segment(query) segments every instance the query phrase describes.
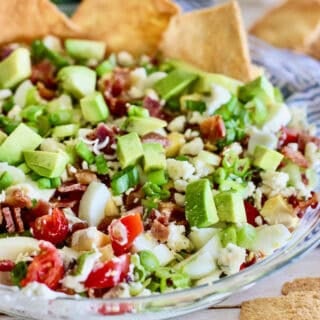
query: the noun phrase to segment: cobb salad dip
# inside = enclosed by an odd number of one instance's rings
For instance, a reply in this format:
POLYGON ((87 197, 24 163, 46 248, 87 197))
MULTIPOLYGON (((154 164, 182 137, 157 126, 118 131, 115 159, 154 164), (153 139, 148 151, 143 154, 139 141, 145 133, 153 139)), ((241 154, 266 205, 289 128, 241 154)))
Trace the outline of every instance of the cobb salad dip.
POLYGON ((315 190, 317 183, 316 165, 319 159, 320 140, 314 135, 316 130, 308 125, 301 110, 289 110, 283 101, 280 91, 263 75, 246 84, 222 75, 203 72, 182 61, 150 58, 146 55, 136 58, 124 51, 106 56, 104 42, 72 39, 63 40, 50 36, 30 44, 14 44, 3 46, 0 51, 0 107, 0 190, 0 279, 2 284, 19 287, 29 294, 49 296, 74 295, 93 298, 128 297, 157 294, 201 285, 238 272, 263 259, 287 242, 306 211, 319 205, 315 190))

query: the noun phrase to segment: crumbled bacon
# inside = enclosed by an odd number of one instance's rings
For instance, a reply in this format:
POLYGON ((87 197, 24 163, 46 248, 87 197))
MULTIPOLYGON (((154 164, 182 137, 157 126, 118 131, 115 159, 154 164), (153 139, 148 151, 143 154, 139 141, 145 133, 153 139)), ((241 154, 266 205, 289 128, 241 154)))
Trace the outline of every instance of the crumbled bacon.
POLYGON ((280 148, 280 149, 290 143, 297 143, 298 141, 299 134, 298 130, 292 128, 282 127, 280 130, 280 135, 278 141, 278 148, 280 148))
POLYGON ((84 222, 80 222, 73 224, 71 228, 71 234, 75 233, 77 231, 85 229, 89 227, 88 223, 84 222))
POLYGON ((304 156, 300 151, 296 151, 291 148, 288 146, 284 146, 281 150, 281 152, 286 158, 290 160, 294 163, 303 168, 308 168, 309 166, 307 159, 304 156))
POLYGON ((66 185, 66 184, 59 187, 58 188, 58 192, 63 193, 68 193, 78 191, 85 191, 87 188, 87 186, 79 183, 73 183, 75 184, 70 184, 66 185))
POLYGON ((301 218, 302 218, 308 208, 316 209, 319 204, 319 194, 312 192, 310 197, 306 200, 301 200, 299 199, 295 196, 290 196, 288 199, 288 203, 290 203, 293 207, 294 208, 297 215, 301 218))
POLYGON ((14 223, 14 222, 11 211, 9 207, 4 207, 3 209, 2 207, 2 212, 6 226, 7 232, 10 233, 14 233, 16 230, 14 223))
POLYGON ((13 208, 13 216, 16 227, 16 231, 18 232, 22 232, 26 229, 24 229, 24 225, 23 221, 21 217, 21 208, 13 208))
POLYGON ((164 216, 168 217, 169 221, 173 221, 177 224, 183 225, 187 226, 188 225, 187 221, 185 217, 185 211, 183 208, 172 202, 160 202, 158 208, 160 213, 164 216))
POLYGON ((116 68, 113 73, 111 79, 107 79, 104 84, 104 96, 109 108, 112 115, 120 117, 125 115, 127 112, 127 103, 129 99, 127 92, 130 87, 131 82, 130 75, 130 70, 122 68, 116 68))
POLYGON ((154 220, 151 227, 151 233, 155 239, 156 239, 161 242, 165 242, 167 241, 169 236, 169 232, 168 225, 166 225, 162 223, 158 220, 154 220))
POLYGON ((161 104, 159 100, 154 99, 149 96, 146 96, 143 101, 143 107, 147 109, 148 110, 150 115, 153 117, 163 118, 163 114, 161 104))
POLYGON ((36 85, 39 93, 42 98, 46 100, 51 100, 55 98, 56 96, 56 91, 48 88, 41 82, 39 80, 36 85))
POLYGON ((58 201, 53 201, 51 202, 54 208, 72 208, 80 201, 74 200, 56 200, 58 201))
POLYGON ((51 207, 49 203, 43 200, 38 200, 40 201, 37 201, 36 205, 32 208, 30 212, 32 216, 36 217, 35 218, 43 216, 49 214, 51 207))
POLYGON ((144 193, 143 189, 140 187, 138 187, 132 191, 127 195, 124 196, 124 203, 127 210, 133 209, 136 206, 141 204, 141 200, 143 199, 145 194, 144 193))
POLYGON ((42 82, 46 88, 52 89, 56 89, 57 87, 57 81, 55 77, 56 69, 53 64, 49 61, 48 60, 44 60, 33 65, 32 68, 32 73, 30 79, 31 80, 33 84, 37 84, 38 82, 42 82))
POLYGON ((306 144, 310 142, 314 143, 319 149, 320 147, 320 138, 315 136, 312 136, 304 132, 303 132, 299 134, 298 139, 299 150, 302 152, 304 152, 306 144))
POLYGON ((212 143, 214 143, 223 138, 226 136, 226 130, 224 122, 221 116, 219 115, 215 115, 206 119, 200 123, 200 131, 203 138, 208 140, 212 143))
POLYGON ((24 208, 28 208, 32 207, 32 202, 30 198, 26 195, 25 195, 21 189, 15 188, 17 189, 12 189, 8 191, 6 195, 5 202, 8 206, 15 207, 24 208))
POLYGON ((157 143, 161 144, 164 148, 169 146, 169 142, 168 138, 157 133, 152 132, 154 133, 149 133, 143 136, 141 139, 143 143, 157 143))
POLYGON ((92 181, 96 181, 97 179, 97 175, 94 173, 88 170, 83 170, 81 171, 77 171, 79 172, 75 173, 75 177, 78 183, 82 184, 83 185, 89 185, 92 181))

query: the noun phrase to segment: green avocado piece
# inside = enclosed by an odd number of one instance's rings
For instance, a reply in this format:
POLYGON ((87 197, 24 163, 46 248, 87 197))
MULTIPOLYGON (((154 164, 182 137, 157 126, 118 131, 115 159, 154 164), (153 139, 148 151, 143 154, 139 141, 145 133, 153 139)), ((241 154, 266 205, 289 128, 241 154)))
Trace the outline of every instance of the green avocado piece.
POLYGON ((143 155, 143 148, 141 142, 137 133, 129 133, 118 138, 117 147, 117 155, 121 165, 122 169, 132 165, 135 165, 143 155))
POLYGON ((129 132, 134 132, 141 136, 142 136, 148 133, 153 132, 159 129, 164 128, 167 124, 167 122, 157 118, 151 117, 147 117, 147 118, 132 116, 134 117, 130 117, 125 121, 124 125, 124 129, 129 132))
POLYGON ((67 39, 65 42, 65 47, 68 54, 72 57, 76 59, 85 59, 83 60, 91 59, 102 60, 104 57, 106 49, 106 45, 104 42, 100 41, 81 40, 77 39, 67 39))
POLYGON ((254 156, 253 165, 262 169, 266 171, 275 171, 281 162, 283 158, 282 154, 274 150, 273 150, 261 145, 257 145, 254 152, 254 156))
POLYGON ((232 93, 237 94, 239 88, 243 83, 235 79, 219 74, 210 73, 203 71, 192 65, 180 60, 174 59, 169 59, 168 63, 178 69, 184 70, 189 72, 196 73, 198 77, 194 84, 194 88, 193 88, 195 92, 206 93, 211 92, 211 88, 212 84, 219 85, 223 87, 232 93))
POLYGON ((187 88, 196 80, 198 76, 196 74, 182 70, 176 70, 172 71, 164 78, 156 82, 154 86, 154 90, 160 95, 162 99, 167 100, 171 98, 180 94, 187 88))
POLYGON ((246 213, 242 196, 240 192, 228 191, 223 191, 214 196, 214 200, 217 210, 220 221, 236 223, 243 223, 247 222, 246 213))
POLYGON ((239 88, 238 97, 240 101, 244 102, 248 102, 254 98, 259 98, 263 103, 267 104, 276 102, 275 95, 274 87, 273 86, 265 76, 260 76, 260 77, 250 82, 239 88))
POLYGON ((31 65, 30 52, 25 48, 18 48, 0 63, 0 88, 10 88, 14 87, 21 82, 26 79, 31 75, 31 65))
POLYGON ((7 135, 7 134, 0 130, 0 145, 5 141, 8 136, 7 135))
POLYGON ((157 143, 144 143, 143 145, 144 157, 144 171, 147 172, 164 169, 166 168, 166 159, 164 149, 161 144, 157 143))
POLYGON ((186 218, 190 225, 195 227, 202 228, 208 227, 218 222, 219 220, 213 198, 209 180, 207 179, 201 179, 188 184, 186 191, 185 206, 186 214, 186 218))
POLYGON ((94 124, 99 122, 102 121, 106 120, 109 115, 109 110, 104 99, 103 95, 99 92, 94 92, 84 97, 80 100, 80 104, 82 113, 84 119, 89 122, 94 124))
POLYGON ((58 78, 60 81, 63 89, 67 92, 71 94, 75 97, 79 99, 85 96, 94 92, 96 84, 96 73, 92 70, 86 67, 82 66, 68 66, 61 69, 58 74, 58 78))
POLYGON ((37 151, 24 151, 23 153, 25 161, 29 168, 39 175, 45 177, 49 178, 53 178, 60 177, 63 172, 64 171, 69 159, 67 155, 62 151, 57 152, 37 151))
POLYGON ((16 164, 22 161, 23 157, 22 152, 25 150, 34 150, 40 145, 43 140, 43 138, 27 126, 21 123, 6 139, 0 146, 0 162, 6 162, 10 164, 16 164))

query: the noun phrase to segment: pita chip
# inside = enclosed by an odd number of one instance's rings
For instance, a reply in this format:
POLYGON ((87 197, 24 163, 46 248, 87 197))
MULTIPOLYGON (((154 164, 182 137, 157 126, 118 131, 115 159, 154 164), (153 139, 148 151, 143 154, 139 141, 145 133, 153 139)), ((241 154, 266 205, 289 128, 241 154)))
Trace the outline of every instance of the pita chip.
POLYGON ((287 282, 283 285, 282 290, 282 294, 287 295, 293 292, 310 291, 316 291, 320 292, 320 278, 299 278, 301 279, 296 279, 291 282, 287 282))
POLYGON ((237 3, 233 1, 222 5, 206 9, 175 16, 172 20, 163 38, 160 48, 165 57, 180 59, 184 60, 208 72, 220 73, 243 81, 247 81, 251 79, 251 69, 249 53, 246 34, 243 24, 239 7, 237 3))
POLYGON ((118 52, 123 50, 128 51, 137 56, 143 54, 147 54, 151 55, 155 53, 164 31, 165 31, 172 16, 179 12, 179 7, 169 0, 84 0, 76 11, 72 19, 77 24, 81 26, 86 33, 87 38, 105 41, 110 51, 114 52, 118 52))
POLYGON ((275 46, 284 48, 295 49, 302 52, 314 38, 320 27, 320 0, 287 0, 279 6, 272 9, 263 17, 253 25, 250 31, 252 34, 270 43, 275 46))
POLYGON ((80 29, 60 11, 59 11, 57 7, 48 0, 29 0, 25 1, 21 0, 0 0, 0 27, 1 31, 0 36, 0 44, 16 41, 29 41, 49 34, 64 38, 69 37, 77 37, 80 33, 80 29))

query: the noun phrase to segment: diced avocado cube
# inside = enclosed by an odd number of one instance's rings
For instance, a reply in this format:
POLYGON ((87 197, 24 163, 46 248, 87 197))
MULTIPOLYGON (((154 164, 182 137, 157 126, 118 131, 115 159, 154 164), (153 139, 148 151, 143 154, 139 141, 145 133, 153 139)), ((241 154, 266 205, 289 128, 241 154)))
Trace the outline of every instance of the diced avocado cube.
POLYGON ((168 63, 178 69, 184 70, 193 73, 197 74, 199 78, 195 82, 193 88, 195 92, 207 93, 211 92, 212 88, 212 84, 218 85, 223 87, 234 94, 237 94, 239 88, 243 83, 235 79, 219 74, 210 73, 203 71, 192 65, 180 60, 174 59, 169 59, 168 63))
POLYGON ((163 128, 167 125, 166 121, 164 121, 160 119, 152 117, 145 118, 139 117, 134 116, 127 119, 124 125, 126 131, 130 132, 134 132, 141 136, 142 136, 148 133, 153 132, 159 129, 163 128))
POLYGON ((101 41, 80 40, 78 39, 67 39, 65 42, 65 47, 68 54, 74 58, 79 59, 85 59, 83 60, 92 59, 101 60, 104 58, 106 47, 106 43, 101 41))
POLYGON ((34 150, 40 145, 43 140, 43 138, 27 126, 21 123, 6 139, 0 146, 0 162, 6 162, 10 164, 15 164, 21 162, 23 159, 22 151, 26 150, 34 150))
POLYGON ((262 169, 266 171, 275 171, 281 162, 283 158, 282 154, 274 150, 273 150, 261 145, 257 145, 254 152, 254 156, 253 165, 262 169))
POLYGON ((247 222, 246 213, 242 196, 240 192, 228 191, 223 191, 214 196, 214 200, 219 218, 220 221, 236 223, 243 223, 247 222))
POLYGON ((144 157, 144 170, 145 172, 149 172, 154 170, 158 170, 165 169, 166 167, 166 159, 164 151, 164 149, 161 144, 157 143, 144 143, 143 145, 144 157))
POLYGON ((96 73, 92 70, 86 67, 82 66, 68 66, 61 69, 58 74, 58 78, 60 81, 63 89, 67 92, 71 94, 75 97, 79 99, 85 96, 94 92, 96 85, 96 73))
POLYGON ((201 179, 196 181, 189 184, 186 189, 185 207, 186 213, 186 218, 190 225, 195 227, 202 228, 208 227, 218 222, 219 220, 214 202, 209 180, 207 179, 201 179))
POLYGON ((0 63, 0 88, 10 88, 14 87, 22 81, 28 78, 31 74, 31 65, 30 52, 25 48, 18 48, 5 59, 0 63))
POLYGON ((162 185, 167 183, 167 178, 165 172, 165 170, 157 170, 155 171, 151 171, 147 173, 147 180, 152 183, 158 185, 162 185))
POLYGON ((106 120, 109 115, 109 110, 104 99, 103 95, 99 92, 95 92, 86 96, 80 100, 80 103, 82 114, 85 120, 91 123, 98 123, 98 122, 106 120))
POLYGON ((177 69, 171 72, 164 78, 156 82, 154 86, 155 91, 160 95, 162 99, 167 100, 171 98, 180 94, 186 89, 196 80, 198 76, 196 74, 182 70, 177 69))
POLYGON ((41 176, 49 178, 53 178, 60 177, 63 172, 64 171, 69 159, 65 153, 61 151, 57 152, 37 151, 24 151, 23 153, 25 161, 29 168, 30 168, 36 173, 41 176))
POLYGON ((52 132, 52 136, 56 138, 61 138, 70 137, 76 135, 79 129, 79 125, 75 124, 69 124, 65 125, 62 125, 54 127, 52 132))
POLYGON ((121 165, 122 169, 132 165, 135 165, 143 155, 143 148, 140 140, 138 134, 133 132, 125 135, 118 138, 117 147, 117 155, 121 165))
POLYGON ((254 98, 258 98, 262 100, 266 104, 270 103, 274 103, 275 101, 274 87, 273 86, 265 76, 262 76, 250 82, 239 88, 238 97, 240 101, 244 102, 248 102, 254 98))

